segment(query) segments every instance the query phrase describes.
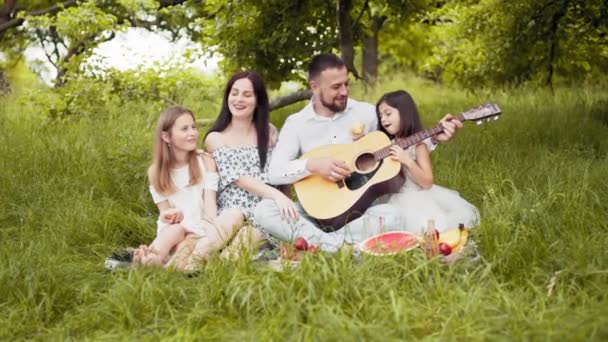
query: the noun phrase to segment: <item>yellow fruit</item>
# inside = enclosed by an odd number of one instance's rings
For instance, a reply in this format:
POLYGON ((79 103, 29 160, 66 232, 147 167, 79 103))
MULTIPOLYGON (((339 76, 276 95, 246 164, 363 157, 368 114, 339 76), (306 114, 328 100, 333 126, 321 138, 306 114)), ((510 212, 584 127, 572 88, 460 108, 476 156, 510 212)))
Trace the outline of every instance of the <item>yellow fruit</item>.
POLYGON ((359 122, 355 122, 352 127, 351 130, 352 135, 357 136, 363 134, 364 130, 365 127, 363 123, 359 122))
POLYGON ((441 233, 439 239, 439 243, 446 243, 452 247, 452 252, 456 252, 465 245, 468 239, 470 231, 466 228, 462 229, 462 230, 458 228, 441 233))

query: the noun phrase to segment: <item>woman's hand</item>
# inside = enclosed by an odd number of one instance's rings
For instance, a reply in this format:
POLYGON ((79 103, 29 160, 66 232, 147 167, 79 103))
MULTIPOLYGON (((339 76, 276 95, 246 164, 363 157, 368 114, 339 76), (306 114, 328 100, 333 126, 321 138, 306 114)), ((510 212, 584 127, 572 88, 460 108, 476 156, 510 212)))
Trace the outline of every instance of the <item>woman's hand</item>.
POLYGON ((171 209, 164 210, 160 212, 160 216, 162 221, 167 223, 172 224, 180 223, 183 219, 183 212, 180 210, 176 208, 169 208, 171 209))
POLYGON ((390 148, 391 158, 395 160, 397 160, 409 168, 415 162, 411 157, 408 152, 397 145, 392 145, 390 148))
POLYGON ((288 221, 297 221, 299 218, 299 213, 293 201, 281 192, 277 190, 277 192, 273 199, 276 203, 280 210, 282 217, 288 221))

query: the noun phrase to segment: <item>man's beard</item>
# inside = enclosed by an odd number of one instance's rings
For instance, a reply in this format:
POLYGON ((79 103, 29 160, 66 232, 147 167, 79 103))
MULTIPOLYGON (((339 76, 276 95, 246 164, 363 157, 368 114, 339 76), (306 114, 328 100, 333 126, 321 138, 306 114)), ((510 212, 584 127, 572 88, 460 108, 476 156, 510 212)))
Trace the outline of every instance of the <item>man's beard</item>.
POLYGON ((346 108, 347 103, 348 99, 347 97, 345 98, 344 105, 340 106, 337 105, 333 102, 325 102, 321 96, 321 101, 320 101, 323 106, 328 109, 335 113, 343 112, 346 108))

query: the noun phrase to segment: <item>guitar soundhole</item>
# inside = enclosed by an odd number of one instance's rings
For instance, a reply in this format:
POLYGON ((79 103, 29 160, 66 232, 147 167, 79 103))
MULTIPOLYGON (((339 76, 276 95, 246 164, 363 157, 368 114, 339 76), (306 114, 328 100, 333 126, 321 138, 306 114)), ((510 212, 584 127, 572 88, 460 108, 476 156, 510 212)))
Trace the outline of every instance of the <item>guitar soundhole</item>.
MULTIPOLYGON (((355 190, 360 188, 366 185, 374 176, 383 163, 383 160, 380 160, 376 167, 371 170, 371 172, 361 173, 356 172, 352 172, 350 176, 344 179, 344 185, 350 190, 355 190)), ((375 162, 372 167, 377 164, 375 162)))
POLYGON ((357 158, 355 162, 355 165, 359 171, 366 173, 373 170, 377 162, 373 154, 369 153, 364 153, 357 158))

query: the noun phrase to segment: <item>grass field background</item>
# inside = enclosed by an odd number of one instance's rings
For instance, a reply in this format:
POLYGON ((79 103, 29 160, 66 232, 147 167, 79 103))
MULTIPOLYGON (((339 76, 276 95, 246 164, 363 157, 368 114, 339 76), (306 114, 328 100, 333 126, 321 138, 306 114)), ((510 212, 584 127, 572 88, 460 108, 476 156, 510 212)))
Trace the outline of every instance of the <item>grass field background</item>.
MULTIPOLYGON (((470 93, 444 88, 414 79, 407 82, 395 79, 369 91, 355 85, 352 97, 374 103, 383 92, 404 88, 412 92, 427 126, 436 123, 446 112, 456 113, 485 102, 497 102, 504 111, 501 120, 480 127, 468 123, 453 141, 432 152, 436 183, 457 190, 480 209, 482 223, 474 232, 483 259, 475 265, 459 264, 449 267, 425 259, 421 250, 392 257, 354 257, 348 254, 322 255, 305 259, 297 269, 278 272, 247 260, 229 263, 214 258, 205 264, 199 274, 193 275, 154 269, 140 269, 109 273, 103 270, 103 261, 113 250, 153 240, 157 212, 147 191, 145 172, 151 160, 152 135, 161 106, 133 99, 105 105, 97 114, 84 113, 50 120, 46 106, 21 93, 0 98, 0 340, 37 339, 145 339, 331 340, 470 339, 521 339, 606 340, 608 336, 608 181, 608 91, 598 85, 574 89, 560 88, 553 94, 542 90, 526 89, 470 93)), ((216 117, 221 97, 217 88, 200 101, 196 91, 186 96, 183 105, 192 108, 199 119, 216 117)), ((273 122, 280 126, 287 115, 299 108, 300 104, 272 113, 273 122)))

